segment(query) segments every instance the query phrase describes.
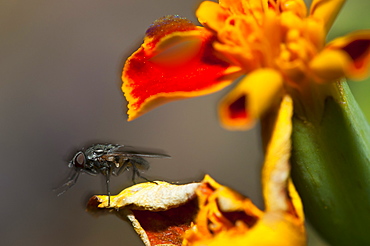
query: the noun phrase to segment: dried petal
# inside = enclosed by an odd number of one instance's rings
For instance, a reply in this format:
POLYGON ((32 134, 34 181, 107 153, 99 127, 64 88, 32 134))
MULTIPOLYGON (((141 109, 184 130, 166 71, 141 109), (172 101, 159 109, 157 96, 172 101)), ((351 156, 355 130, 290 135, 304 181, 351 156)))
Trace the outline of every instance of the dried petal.
POLYGON ((196 195, 196 190, 200 183, 193 183, 182 185, 175 185, 159 181, 143 183, 132 186, 124 190, 116 196, 111 196, 110 206, 108 206, 108 196, 95 196, 90 199, 88 206, 89 211, 96 214, 103 209, 114 212, 120 218, 127 218, 132 224, 135 230, 147 246, 162 245, 181 245, 185 231, 190 228, 198 209, 196 195))

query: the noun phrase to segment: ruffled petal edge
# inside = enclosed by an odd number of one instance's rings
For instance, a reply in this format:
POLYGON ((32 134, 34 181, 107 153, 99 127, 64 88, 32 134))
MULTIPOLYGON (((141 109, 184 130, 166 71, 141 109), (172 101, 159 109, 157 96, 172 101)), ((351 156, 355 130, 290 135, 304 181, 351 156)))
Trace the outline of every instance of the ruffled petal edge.
POLYGON ((370 30, 365 30, 363 31, 357 31, 343 37, 338 38, 329 43, 320 54, 319 54, 311 61, 310 66, 314 76, 319 83, 331 82, 345 76, 354 80, 360 80, 368 76, 370 63, 370 30))

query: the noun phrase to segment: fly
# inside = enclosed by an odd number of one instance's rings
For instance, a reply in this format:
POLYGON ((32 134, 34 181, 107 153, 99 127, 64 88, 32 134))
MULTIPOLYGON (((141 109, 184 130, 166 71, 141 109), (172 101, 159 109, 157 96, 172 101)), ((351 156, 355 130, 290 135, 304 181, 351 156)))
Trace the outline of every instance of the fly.
POLYGON ((101 174, 105 176, 106 180, 107 193, 109 198, 108 203, 108 207, 110 204, 110 198, 111 194, 110 189, 110 179, 111 175, 117 176, 125 171, 131 168, 133 172, 132 176, 132 180, 135 184, 135 176, 148 180, 140 175, 140 170, 148 170, 150 166, 148 161, 143 158, 170 158, 170 156, 164 154, 152 153, 138 150, 130 146, 113 144, 95 144, 85 149, 83 149, 77 152, 69 163, 68 167, 74 169, 74 171, 67 181, 59 189, 64 188, 58 195, 59 196, 63 194, 75 184, 81 172, 93 175, 101 174))

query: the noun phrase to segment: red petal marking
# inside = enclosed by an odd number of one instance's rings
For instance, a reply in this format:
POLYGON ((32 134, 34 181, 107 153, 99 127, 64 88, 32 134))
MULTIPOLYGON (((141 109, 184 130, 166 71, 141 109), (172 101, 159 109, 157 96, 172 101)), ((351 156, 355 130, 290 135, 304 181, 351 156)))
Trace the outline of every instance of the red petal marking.
POLYGON ((243 211, 225 212, 221 211, 223 217, 224 216, 230 222, 234 225, 241 222, 241 221, 250 228, 252 227, 258 222, 259 218, 256 216, 248 214, 247 211, 243 211))
POLYGON ((195 199, 179 207, 170 209, 166 211, 162 211, 156 212, 141 210, 132 210, 136 218, 146 233, 151 244, 152 245, 165 244, 182 245, 184 234, 186 230, 190 229, 192 223, 198 211, 197 199, 195 199))
POLYGON ((229 117, 232 119, 245 119, 249 116, 247 114, 245 104, 246 106, 246 95, 244 95, 240 97, 235 101, 229 105, 229 117))
POLYGON ((363 65, 363 60, 360 58, 363 58, 369 52, 370 46, 370 40, 364 39, 359 39, 352 42, 351 42, 342 48, 351 58, 354 62, 355 67, 358 68, 362 67, 363 65))
MULTIPOLYGON (((225 70, 229 67, 229 64, 216 57, 213 53, 212 43, 214 39, 213 35, 205 29, 197 29, 202 40, 201 48, 196 56, 184 65, 180 66, 166 66, 154 62, 150 60, 153 55, 153 50, 149 50, 152 46, 143 46, 126 61, 123 77, 124 83, 131 88, 130 96, 136 100, 129 105, 133 110, 139 110, 147 99, 160 93, 167 93, 184 92, 184 96, 188 92, 200 92, 212 88, 220 82, 225 70), (143 47, 149 47, 145 50, 143 47)), ((150 35, 154 35, 155 29, 150 31, 150 35)), ((163 35, 163 30, 159 35, 163 35)), ((172 29, 174 27, 170 25, 172 29)))

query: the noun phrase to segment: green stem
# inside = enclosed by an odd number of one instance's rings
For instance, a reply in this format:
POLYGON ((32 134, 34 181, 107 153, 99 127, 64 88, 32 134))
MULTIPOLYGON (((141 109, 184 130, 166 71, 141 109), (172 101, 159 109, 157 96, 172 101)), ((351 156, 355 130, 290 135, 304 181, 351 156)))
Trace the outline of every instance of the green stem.
MULTIPOLYGON (((370 245, 370 127, 345 82, 332 83, 329 89, 329 93, 325 93, 324 103, 321 113, 316 114, 307 114, 313 104, 301 102, 298 106, 293 118, 292 151, 291 163, 293 180, 302 199, 306 216, 311 223, 327 241, 333 245, 370 245)), ((322 94, 317 97, 322 99, 322 94)))

